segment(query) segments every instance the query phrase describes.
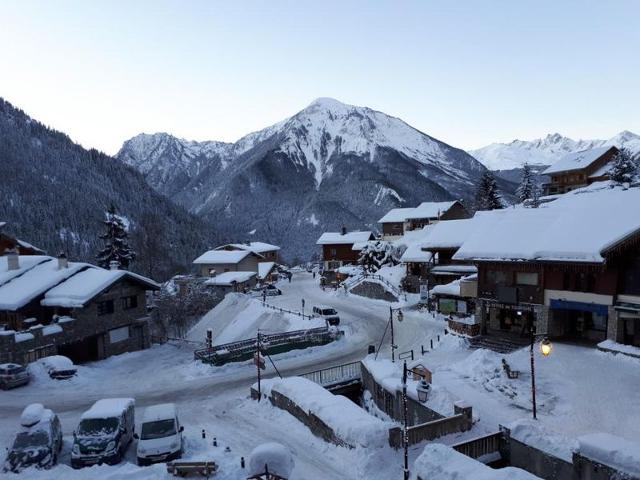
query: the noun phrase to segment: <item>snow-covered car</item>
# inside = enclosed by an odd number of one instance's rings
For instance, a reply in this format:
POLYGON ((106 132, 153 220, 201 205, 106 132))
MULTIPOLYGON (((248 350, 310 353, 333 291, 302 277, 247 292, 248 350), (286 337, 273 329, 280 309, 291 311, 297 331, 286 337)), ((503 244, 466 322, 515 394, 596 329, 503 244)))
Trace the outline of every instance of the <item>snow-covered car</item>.
POLYGON ((34 467, 46 469, 56 465, 62 445, 62 432, 59 420, 53 411, 47 409, 41 404, 31 404, 24 409, 20 419, 21 427, 7 456, 4 466, 4 471, 17 473, 26 468, 34 467))
POLYGON ((262 297, 265 293, 267 297, 268 296, 277 296, 282 294, 282 291, 274 285, 270 284, 266 284, 268 285, 257 286, 252 289, 252 292, 256 295, 262 297))
POLYGON ((6 363, 4 364, 0 364, 0 388, 4 389, 4 390, 28 384, 31 378, 29 373, 25 367, 21 365, 13 363, 6 363))
POLYGON ((48 374, 53 379, 59 379, 57 380, 72 378, 77 372, 77 368, 69 358, 61 355, 53 355, 42 359, 41 362, 48 374))
POLYGON ((87 411, 82 414, 80 422, 74 433, 74 442, 71 457, 71 467, 76 468, 104 463, 114 465, 120 462, 133 438, 135 425, 134 412, 135 403, 133 399, 127 398, 100 399, 87 411))
POLYGON ((140 466, 149 465, 153 463, 172 460, 181 458, 183 451, 183 438, 182 433, 184 429, 180 424, 175 404, 169 403, 147 407, 144 413, 139 436, 135 433, 134 437, 138 439, 137 450, 137 461, 140 466))
POLYGON ((325 319, 328 325, 332 326, 336 326, 340 324, 340 319, 336 310, 332 307, 324 305, 317 305, 313 307, 313 315, 321 318, 325 319))

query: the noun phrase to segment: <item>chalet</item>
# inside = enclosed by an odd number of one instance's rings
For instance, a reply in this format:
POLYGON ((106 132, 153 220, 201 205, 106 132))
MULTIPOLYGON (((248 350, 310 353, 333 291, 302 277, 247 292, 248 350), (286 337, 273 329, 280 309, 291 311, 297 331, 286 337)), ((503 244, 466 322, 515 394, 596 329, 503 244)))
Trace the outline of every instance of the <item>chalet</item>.
POLYGON ((215 276, 205 281, 205 285, 215 288, 224 293, 235 292, 246 293, 256 285, 257 274, 255 272, 241 271, 229 271, 215 276))
POLYGON ((245 250, 250 251, 263 257, 264 261, 279 263, 279 255, 280 247, 270 244, 262 242, 246 242, 244 243, 237 243, 227 244, 216 248, 215 250, 240 251, 245 250))
POLYGON ((543 185, 545 195, 563 194, 579 188, 587 186, 598 181, 609 180, 608 171, 614 159, 619 152, 617 148, 613 146, 606 146, 570 153, 561 158, 558 162, 544 170, 541 174, 551 176, 551 181, 543 185))
POLYGON ((360 231, 348 232, 344 227, 341 232, 324 232, 315 244, 322 246, 322 259, 325 271, 334 271, 344 265, 357 264, 360 250, 367 242, 374 239, 373 233, 369 231, 360 231))
POLYGON ((264 257, 260 254, 247 249, 229 250, 222 250, 215 249, 206 252, 199 257, 195 259, 193 263, 199 268, 199 273, 201 277, 210 277, 227 272, 251 272, 258 273, 258 264, 264 260, 264 257))
POLYGON ((388 240, 397 239, 409 231, 420 229, 427 225, 433 224, 441 220, 448 220, 469 218, 469 214, 460 201, 450 201, 448 202, 424 202, 414 208, 400 208, 392 209, 378 221, 382 227, 383 239, 388 240))
POLYGON ((2 231, 6 224, 6 222, 0 222, 0 256, 5 255, 9 252, 16 251, 20 255, 45 255, 44 251, 28 243, 14 237, 2 231))
POLYGON ((58 354, 65 355, 78 362, 102 359, 112 355, 148 347, 150 342, 146 298, 147 291, 159 289, 159 285, 146 278, 124 270, 107 270, 84 263, 70 262, 62 255, 57 259, 44 256, 8 256, 0 257, 0 323, 4 325, 0 333, 0 362, 10 362, 27 363, 47 355, 58 354))
POLYGON ((597 342, 607 339, 620 343, 640 346, 640 208, 640 189, 606 188, 591 187, 564 195, 555 201, 536 209, 511 209, 490 217, 457 251, 453 259, 473 261, 478 265, 478 313, 484 332, 491 334, 507 332, 525 335, 531 327, 555 337, 588 342, 597 342))

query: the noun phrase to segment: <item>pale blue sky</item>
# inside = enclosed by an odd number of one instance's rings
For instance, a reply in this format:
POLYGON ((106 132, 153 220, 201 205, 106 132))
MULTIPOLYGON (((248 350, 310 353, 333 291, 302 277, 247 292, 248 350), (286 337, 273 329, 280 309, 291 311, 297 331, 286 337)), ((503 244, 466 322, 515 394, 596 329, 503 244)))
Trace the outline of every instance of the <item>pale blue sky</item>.
POLYGON ((0 1, 0 95, 38 119, 65 132, 84 145, 115 153, 124 140, 140 132, 166 131, 190 139, 232 140, 292 115, 317 97, 330 96, 350 104, 365 105, 399 117, 422 131, 461 148, 476 148, 495 141, 535 138, 554 131, 577 138, 607 138, 624 129, 640 132, 640 1, 405 1, 173 1, 0 1))

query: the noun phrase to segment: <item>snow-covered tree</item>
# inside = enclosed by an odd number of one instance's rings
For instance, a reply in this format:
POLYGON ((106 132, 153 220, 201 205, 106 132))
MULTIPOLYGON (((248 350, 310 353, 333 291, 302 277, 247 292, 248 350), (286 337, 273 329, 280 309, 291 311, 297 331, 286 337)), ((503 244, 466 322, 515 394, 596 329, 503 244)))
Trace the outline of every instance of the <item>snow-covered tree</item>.
POLYGON ((390 242, 377 240, 377 241, 368 242, 360 252, 358 263, 362 266, 364 271, 370 273, 375 273, 382 267, 386 265, 394 266, 398 264, 396 247, 392 244, 390 242))
POLYGON ((532 171, 529 165, 525 162, 523 169, 521 181, 516 191, 516 194, 520 203, 523 203, 528 200, 532 199, 534 194, 535 182, 532 171))
POLYGON ((475 199, 475 204, 476 210, 487 210, 502 209, 503 207, 500 193, 499 193, 496 181, 492 173, 487 170, 483 175, 477 189, 475 199))
POLYGON ((535 182, 534 182, 533 186, 532 195, 530 203, 530 207, 533 208, 538 208, 540 205, 540 198, 542 191, 542 189, 539 183, 535 182))
POLYGON ((638 168, 628 150, 622 147, 617 155, 616 155, 609 173, 611 180, 618 183, 629 183, 633 180, 638 168))
POLYGON ((135 260, 136 254, 129 245, 128 238, 128 233, 122 218, 117 213, 116 207, 112 204, 108 210, 104 221, 105 231, 100 237, 104 242, 104 246, 97 256, 99 266, 106 268, 110 267, 111 262, 116 261, 122 267, 126 269, 135 260))

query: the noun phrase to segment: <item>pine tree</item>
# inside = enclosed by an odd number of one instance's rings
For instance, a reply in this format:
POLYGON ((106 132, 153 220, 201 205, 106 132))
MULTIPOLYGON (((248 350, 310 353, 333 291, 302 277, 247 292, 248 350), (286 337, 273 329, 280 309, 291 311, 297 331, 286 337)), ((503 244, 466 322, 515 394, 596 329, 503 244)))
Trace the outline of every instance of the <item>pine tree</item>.
POLYGON ((106 217, 103 222, 106 228, 106 232, 99 237, 104 241, 104 248, 98 253, 97 258, 99 266, 109 269, 112 261, 118 262, 119 266, 127 269, 131 263, 135 260, 136 254, 129 246, 127 230, 121 217, 117 215, 116 207, 112 204, 106 213, 106 217))
POLYGON ((370 273, 374 273, 382 267, 386 265, 394 266, 398 263, 394 246, 390 242, 382 241, 377 241, 373 242, 368 242, 360 252, 358 263, 362 266, 364 271, 370 273))
POLYGON ((490 171, 487 170, 483 175, 478 186, 476 193, 475 202, 476 210, 487 210, 502 209, 503 206, 495 178, 490 171))
POLYGON ((611 180, 617 183, 631 183, 637 171, 637 166, 634 162, 630 154, 627 149, 621 148, 615 158, 609 174, 611 180))
POLYGON ((524 203, 524 202, 533 198, 535 186, 532 171, 529 165, 525 163, 523 169, 522 177, 521 182, 516 191, 516 194, 520 203, 524 203))

